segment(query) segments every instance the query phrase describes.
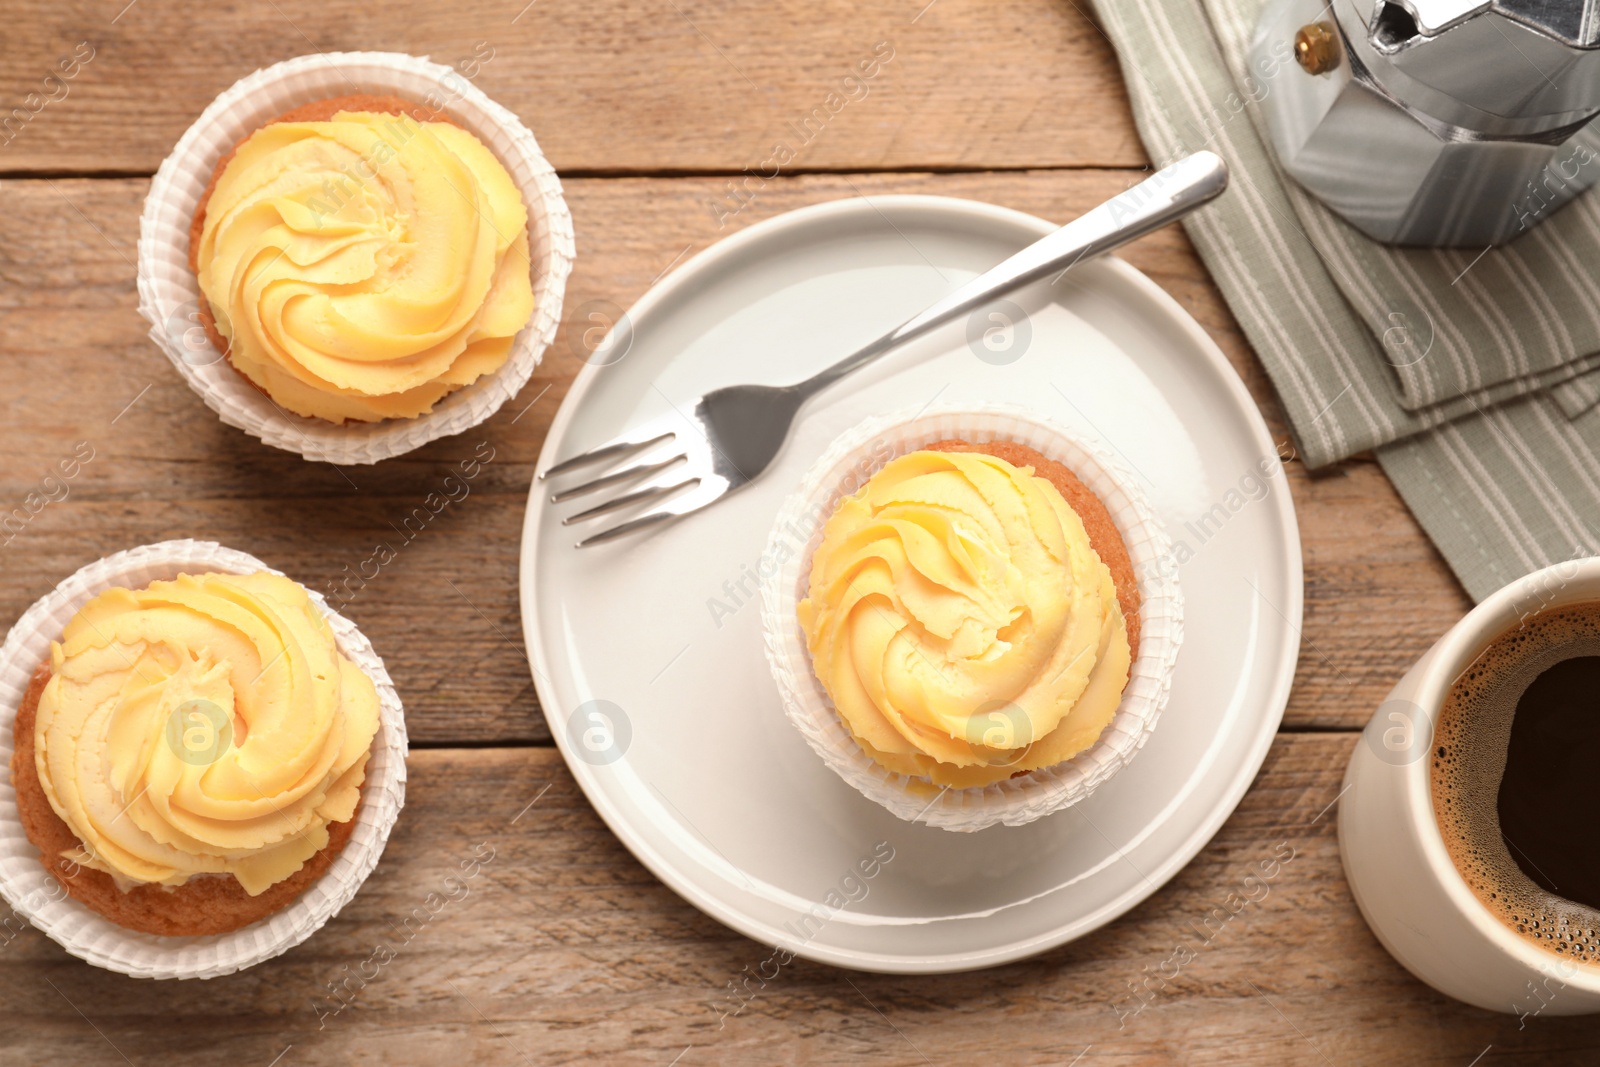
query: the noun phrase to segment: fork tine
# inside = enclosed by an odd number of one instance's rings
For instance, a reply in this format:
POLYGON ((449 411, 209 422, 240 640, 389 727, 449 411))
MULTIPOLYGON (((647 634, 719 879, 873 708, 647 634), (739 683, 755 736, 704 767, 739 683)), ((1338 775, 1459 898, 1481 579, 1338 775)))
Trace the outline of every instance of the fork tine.
POLYGON ((661 510, 630 520, 597 534, 592 535, 577 542, 576 547, 581 548, 606 542, 646 527, 679 517, 679 513, 668 510, 661 510))
POLYGON ((634 480, 662 471, 687 460, 688 456, 682 452, 665 460, 655 463, 638 464, 550 495, 550 503, 560 503, 605 487, 627 481, 634 480))
POLYGON ((730 490, 728 480, 712 474, 690 491, 665 499, 653 510, 626 520, 615 526, 597 533, 577 542, 577 547, 584 547, 601 543, 702 510, 717 501, 730 490))
POLYGON ((562 520, 562 525, 571 525, 628 506, 668 495, 679 490, 697 485, 702 481, 698 475, 666 486, 652 486, 629 493, 570 516, 562 520))
POLYGON ((674 431, 667 431, 648 439, 633 441, 619 441, 593 449, 558 463, 546 469, 538 475, 540 480, 559 475, 576 468, 646 448, 675 437, 674 431))

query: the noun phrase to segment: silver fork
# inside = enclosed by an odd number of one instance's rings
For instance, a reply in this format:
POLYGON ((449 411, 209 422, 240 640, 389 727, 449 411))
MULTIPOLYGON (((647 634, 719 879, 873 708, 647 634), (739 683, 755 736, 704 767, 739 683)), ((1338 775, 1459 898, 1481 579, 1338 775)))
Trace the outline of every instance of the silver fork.
POLYGON ((788 386, 740 385, 718 388, 603 445, 554 464, 539 475, 541 481, 607 461, 644 460, 551 494, 551 502, 558 504, 599 490, 639 483, 671 472, 672 477, 623 493, 563 519, 564 526, 587 521, 630 507, 659 501, 656 508, 579 541, 578 547, 593 545, 699 511, 760 476, 777 456, 802 405, 817 393, 907 341, 1011 291, 1116 248, 1185 215, 1219 195, 1228 183, 1225 161, 1210 151, 1200 151, 1176 162, 1027 247, 850 356, 803 381, 788 386), (645 458, 665 446, 671 446, 665 458, 645 458))

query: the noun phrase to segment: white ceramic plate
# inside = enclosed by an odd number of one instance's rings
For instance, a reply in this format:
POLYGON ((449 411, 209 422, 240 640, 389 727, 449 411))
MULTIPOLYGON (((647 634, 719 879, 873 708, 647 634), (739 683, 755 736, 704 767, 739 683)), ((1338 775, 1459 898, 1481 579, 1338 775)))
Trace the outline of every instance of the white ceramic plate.
MULTIPOLYGON (((1120 259, 1101 259, 1013 296, 1022 324, 1007 334, 987 311, 916 341, 813 401, 775 465, 757 482, 706 511, 649 535, 579 551, 542 485, 532 487, 521 556, 521 611, 537 692, 569 766, 598 812, 638 858, 687 901, 757 941, 835 965, 889 972, 939 972, 980 967, 1025 957, 1081 936, 1133 908, 1189 861, 1230 814, 1260 766, 1283 714, 1298 652, 1303 582, 1296 520, 1282 473, 1262 480, 1276 449, 1254 405, 1220 351, 1174 300, 1120 259), (1187 631, 1167 712, 1141 755, 1084 803, 1027 826, 960 834, 900 821, 834 776, 786 720, 763 654, 754 574, 781 501, 834 438, 869 415, 937 399, 1020 404, 1107 441, 1144 480, 1152 503, 1180 548, 1187 631)), ((540 470, 722 383, 795 381, 850 352, 1053 228, 1048 221, 985 204, 933 197, 878 197, 817 205, 755 225, 697 256, 649 291, 629 313, 633 337, 623 356, 580 372, 545 442, 540 470)))

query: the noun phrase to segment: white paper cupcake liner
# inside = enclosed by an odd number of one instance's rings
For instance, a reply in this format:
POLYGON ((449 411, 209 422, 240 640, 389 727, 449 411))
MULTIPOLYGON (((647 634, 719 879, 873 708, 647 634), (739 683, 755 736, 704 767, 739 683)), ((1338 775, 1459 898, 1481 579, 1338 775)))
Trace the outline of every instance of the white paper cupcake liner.
POLYGON ((533 136, 513 112, 496 103, 450 67, 400 53, 358 52, 308 55, 282 62, 243 78, 215 99, 181 138, 154 178, 141 216, 137 274, 141 313, 151 325, 150 334, 187 382, 223 422, 307 459, 345 465, 372 464, 483 423, 526 384, 558 328, 566 283, 575 255, 573 224, 556 175, 533 136), (445 102, 443 110, 491 149, 520 188, 528 208, 535 309, 531 322, 516 336, 510 356, 500 369, 440 401, 431 412, 417 418, 339 425, 286 412, 233 369, 206 336, 197 316, 202 298, 189 263, 189 233, 195 211, 219 158, 266 122, 297 106, 357 92, 445 102))
POLYGON ((380 720, 351 837, 329 870, 296 900, 263 920, 229 933, 188 937, 147 934, 121 927, 65 894, 22 829, 9 764, 14 748, 14 719, 34 672, 49 659, 50 647, 76 612, 94 596, 111 587, 141 588, 153 581, 206 572, 243 573, 273 570, 249 555, 210 542, 176 540, 125 550, 82 568, 33 605, 11 629, 0 651, 0 893, 11 909, 72 954, 96 966, 140 978, 209 978, 233 973, 276 956, 306 940, 349 901, 376 865, 405 799, 407 738, 401 702, 380 657, 354 624, 330 609, 318 593, 309 594, 331 625, 339 649, 373 680, 380 699, 380 720))
POLYGON ((974 831, 998 824, 1021 825, 1077 803, 1129 763, 1150 736, 1167 701, 1182 631, 1182 600, 1170 554, 1170 541, 1135 479, 1105 446, 1015 407, 967 406, 898 413, 870 419, 843 436, 814 464, 780 511, 763 560, 782 561, 762 575, 762 617, 767 656, 789 719, 832 770, 852 786, 899 817, 954 831, 974 831), (823 526, 842 498, 852 494, 894 458, 950 437, 980 443, 997 440, 1026 445, 1067 466, 1106 504, 1130 553, 1141 598, 1140 637, 1128 684, 1115 716, 1095 744, 1069 761, 981 788, 953 789, 889 771, 871 760, 853 738, 815 674, 795 607, 807 594, 811 557, 821 542, 823 526))

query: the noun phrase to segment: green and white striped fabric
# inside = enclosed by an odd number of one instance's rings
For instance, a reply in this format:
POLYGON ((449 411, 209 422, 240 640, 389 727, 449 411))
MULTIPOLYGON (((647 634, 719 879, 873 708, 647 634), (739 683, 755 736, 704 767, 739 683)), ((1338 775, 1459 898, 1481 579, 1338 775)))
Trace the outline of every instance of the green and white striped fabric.
POLYGON ((1277 77, 1304 76, 1291 61, 1270 78, 1246 77, 1246 52, 1264 0, 1094 0, 1102 27, 1117 48, 1139 130, 1152 159, 1163 163, 1204 147, 1217 152, 1231 164, 1234 185, 1218 202, 1186 220, 1185 227, 1278 389, 1306 464, 1318 468, 1370 448, 1474 599, 1548 563, 1600 552, 1600 206, 1597 193, 1585 194, 1508 246, 1489 250, 1396 249, 1361 235, 1279 172, 1264 136, 1259 107, 1277 77))

